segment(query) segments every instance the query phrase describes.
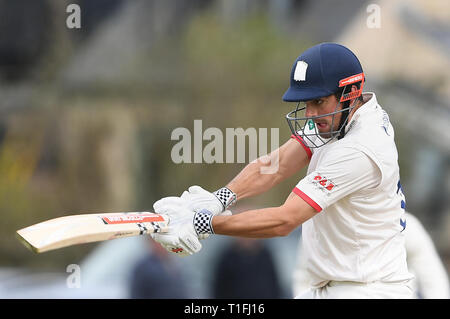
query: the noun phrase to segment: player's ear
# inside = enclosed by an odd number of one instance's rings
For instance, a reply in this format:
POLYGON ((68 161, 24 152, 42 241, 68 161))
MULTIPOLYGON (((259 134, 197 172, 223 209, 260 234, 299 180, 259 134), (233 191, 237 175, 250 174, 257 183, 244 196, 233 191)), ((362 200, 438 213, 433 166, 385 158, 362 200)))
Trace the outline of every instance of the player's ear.
MULTIPOLYGON (((351 89, 345 92, 346 94, 349 93, 357 92, 359 89, 357 85, 353 84, 350 88, 351 89)), ((349 104, 351 105, 359 98, 354 98, 349 100, 350 101, 349 104)))

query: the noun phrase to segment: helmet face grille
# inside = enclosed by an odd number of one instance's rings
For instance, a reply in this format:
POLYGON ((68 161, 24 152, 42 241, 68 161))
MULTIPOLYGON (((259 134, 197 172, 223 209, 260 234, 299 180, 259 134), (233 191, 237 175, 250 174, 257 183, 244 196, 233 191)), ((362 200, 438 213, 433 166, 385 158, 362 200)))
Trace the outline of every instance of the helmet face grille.
POLYGON ((364 82, 364 73, 360 73, 344 79, 339 82, 339 86, 344 88, 338 100, 339 102, 336 106, 334 112, 328 113, 322 115, 309 117, 305 117, 306 102, 299 102, 294 110, 290 112, 286 115, 286 119, 293 135, 301 139, 308 148, 317 148, 325 145, 333 140, 337 137, 339 139, 345 135, 345 128, 348 122, 349 114, 356 105, 356 98, 362 95, 362 93, 364 82), (315 120, 321 118, 327 117, 332 115, 332 120, 330 130, 327 132, 319 132, 315 120), (358 90, 351 92, 346 92, 346 89, 359 82, 360 82, 358 90), (335 115, 341 113, 342 113, 341 119, 337 129, 334 129, 335 125, 335 115), (354 99, 351 105, 348 101, 354 99), (343 107, 338 111, 339 106, 343 107))
MULTIPOLYGON (((295 109, 287 114, 286 117, 287 122, 293 135, 303 140, 307 147, 312 148, 317 148, 326 145, 337 137, 340 136, 348 121, 348 116, 342 121, 337 129, 334 129, 335 119, 335 115, 344 112, 350 112, 354 107, 353 105, 328 113, 318 116, 306 117, 305 115, 306 104, 299 101, 295 109), (332 120, 330 130, 327 132, 319 132, 314 120, 326 117, 332 116, 332 120)), ((338 102, 336 109, 341 105, 338 102)))
MULTIPOLYGON (((317 148, 322 146, 330 142, 334 138, 332 138, 340 133, 340 131, 333 131, 333 124, 331 127, 329 132, 324 133, 320 133, 317 128, 317 126, 314 121, 314 119, 325 117, 330 115, 334 113, 330 113, 322 116, 310 117, 304 116, 305 105, 301 106, 302 102, 299 102, 295 110, 291 111, 286 115, 286 119, 291 130, 292 134, 299 138, 304 142, 307 147, 312 148, 317 148), (323 135, 331 136, 329 138, 323 137, 323 135)), ((333 123, 334 121, 334 115, 333 117, 333 123)))

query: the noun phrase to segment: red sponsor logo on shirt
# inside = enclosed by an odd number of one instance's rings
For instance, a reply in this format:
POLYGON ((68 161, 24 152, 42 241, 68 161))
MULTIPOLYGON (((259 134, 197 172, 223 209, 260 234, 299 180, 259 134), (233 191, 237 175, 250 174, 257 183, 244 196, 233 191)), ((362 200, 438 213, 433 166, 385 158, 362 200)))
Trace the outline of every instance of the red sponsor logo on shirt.
POLYGON ((325 189, 329 191, 331 191, 335 186, 335 184, 328 179, 324 177, 319 174, 316 174, 314 178, 314 182, 315 181, 325 189))

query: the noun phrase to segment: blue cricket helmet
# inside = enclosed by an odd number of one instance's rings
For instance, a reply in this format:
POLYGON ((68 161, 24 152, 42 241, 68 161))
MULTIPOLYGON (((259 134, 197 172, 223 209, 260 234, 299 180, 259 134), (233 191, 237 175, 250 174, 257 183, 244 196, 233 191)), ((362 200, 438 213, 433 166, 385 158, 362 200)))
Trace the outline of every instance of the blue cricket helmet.
POLYGON ((297 58, 293 65, 290 77, 290 86, 283 96, 283 100, 287 102, 297 102, 306 101, 335 94, 343 84, 343 80, 353 76, 360 75, 364 76, 362 67, 358 59, 352 51, 342 45, 334 43, 321 43, 308 49, 297 58))

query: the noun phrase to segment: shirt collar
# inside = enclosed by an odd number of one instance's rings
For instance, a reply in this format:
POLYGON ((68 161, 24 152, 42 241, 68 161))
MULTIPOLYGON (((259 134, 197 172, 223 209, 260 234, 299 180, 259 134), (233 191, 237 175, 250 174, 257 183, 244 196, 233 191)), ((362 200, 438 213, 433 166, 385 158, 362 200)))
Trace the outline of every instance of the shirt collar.
POLYGON ((378 103, 376 97, 375 93, 371 92, 367 92, 362 95, 365 96, 371 95, 370 99, 357 109, 354 113, 350 121, 346 126, 345 129, 345 133, 347 133, 357 122, 360 117, 374 109, 378 103))

